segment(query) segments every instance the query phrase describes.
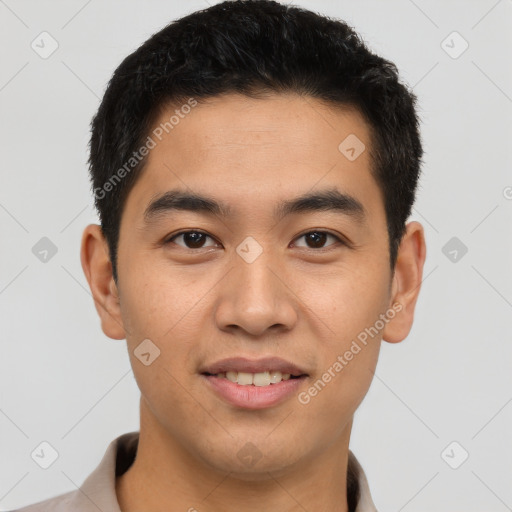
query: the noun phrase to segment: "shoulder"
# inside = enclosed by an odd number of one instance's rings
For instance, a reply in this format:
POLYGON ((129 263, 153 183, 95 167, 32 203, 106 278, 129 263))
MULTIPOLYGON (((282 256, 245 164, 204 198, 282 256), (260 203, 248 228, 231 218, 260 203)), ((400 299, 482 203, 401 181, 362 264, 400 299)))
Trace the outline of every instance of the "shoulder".
POLYGON ((11 511, 12 512, 69 512, 72 504, 78 491, 72 491, 61 495, 51 498, 11 511))
POLYGON ((139 432, 135 431, 118 436, 109 444, 100 463, 78 489, 14 510, 9 512, 97 512, 101 511, 110 512, 120 512, 117 500, 115 488, 116 476, 123 473, 131 464, 136 456, 139 432))

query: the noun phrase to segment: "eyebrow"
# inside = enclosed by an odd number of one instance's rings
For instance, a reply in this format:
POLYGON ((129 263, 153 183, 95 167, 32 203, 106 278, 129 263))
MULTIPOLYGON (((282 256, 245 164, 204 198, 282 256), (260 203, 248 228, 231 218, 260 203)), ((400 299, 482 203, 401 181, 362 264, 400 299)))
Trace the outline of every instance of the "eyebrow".
MULTIPOLYGON (((360 201, 351 195, 342 193, 335 188, 311 192, 290 200, 281 201, 274 210, 274 216, 277 221, 288 215, 310 212, 325 211, 331 211, 351 217, 359 223, 363 223, 366 219, 366 210, 360 201)), ((150 224, 158 218, 172 211, 180 210, 210 214, 226 218, 234 215, 231 207, 221 201, 195 193, 189 193, 176 189, 168 191, 152 200, 145 210, 143 216, 145 224, 150 224)))

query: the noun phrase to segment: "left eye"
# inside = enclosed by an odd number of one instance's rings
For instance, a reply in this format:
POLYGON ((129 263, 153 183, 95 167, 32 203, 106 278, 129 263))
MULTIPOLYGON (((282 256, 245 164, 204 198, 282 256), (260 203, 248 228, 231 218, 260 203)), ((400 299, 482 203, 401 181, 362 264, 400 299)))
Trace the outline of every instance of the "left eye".
MULTIPOLYGON (((340 238, 330 233, 323 231, 312 231, 307 233, 306 233, 297 238, 297 240, 304 238, 306 241, 306 245, 301 246, 315 249, 323 248, 326 241, 329 237, 336 242, 343 243, 340 238)), ((301 245, 295 244, 299 247, 301 245)), ((332 243, 328 245, 333 245, 332 243)))

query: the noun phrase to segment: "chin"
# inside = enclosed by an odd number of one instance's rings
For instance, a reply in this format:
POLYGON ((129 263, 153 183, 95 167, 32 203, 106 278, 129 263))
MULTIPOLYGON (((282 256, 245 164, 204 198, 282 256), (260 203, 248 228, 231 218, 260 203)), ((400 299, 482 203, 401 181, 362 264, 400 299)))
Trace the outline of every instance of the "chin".
POLYGON ((250 482, 264 481, 288 472, 299 463, 304 455, 303 451, 304 447, 301 443, 293 443, 289 437, 290 446, 283 445, 283 440, 276 440, 274 444, 263 436, 254 442, 248 441, 243 442, 234 440, 229 446, 219 446, 212 450, 210 446, 206 453, 201 454, 201 459, 214 470, 226 473, 230 473, 230 477, 240 480, 250 482), (301 451, 297 451, 297 445, 301 447, 301 451))

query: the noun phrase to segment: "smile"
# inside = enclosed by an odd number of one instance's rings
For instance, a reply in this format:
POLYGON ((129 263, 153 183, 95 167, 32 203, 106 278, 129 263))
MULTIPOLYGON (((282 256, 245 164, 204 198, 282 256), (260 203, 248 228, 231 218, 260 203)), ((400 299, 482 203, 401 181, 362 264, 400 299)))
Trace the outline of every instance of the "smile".
POLYGON ((233 371, 223 372, 213 375, 218 378, 224 378, 234 383, 238 383, 240 385, 252 385, 262 387, 276 384, 282 381, 285 381, 291 378, 299 378, 288 373, 283 373, 277 370, 273 371, 267 371, 255 373, 241 372, 233 371))
POLYGON ((216 396, 228 404, 239 408, 256 410, 275 406, 296 395, 307 378, 307 375, 295 376, 272 371, 255 373, 236 372, 230 371, 225 374, 221 373, 213 375, 204 373, 200 376, 205 380, 208 387, 216 396))

